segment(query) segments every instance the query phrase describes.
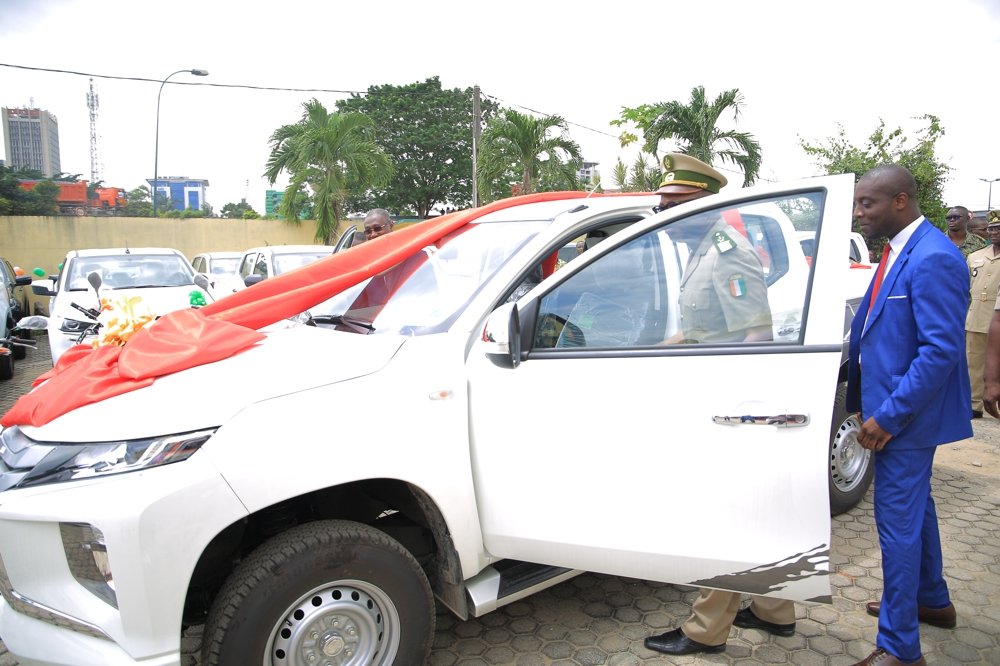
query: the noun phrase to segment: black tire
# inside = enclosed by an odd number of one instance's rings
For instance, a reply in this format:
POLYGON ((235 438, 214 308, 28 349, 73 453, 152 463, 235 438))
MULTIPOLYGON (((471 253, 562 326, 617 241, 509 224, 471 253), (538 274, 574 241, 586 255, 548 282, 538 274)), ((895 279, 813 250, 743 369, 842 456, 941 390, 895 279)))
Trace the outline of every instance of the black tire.
POLYGON ((402 545, 384 533, 365 525, 332 519, 300 525, 263 543, 234 570, 212 604, 204 631, 202 664, 213 666, 296 666, 316 663, 349 664, 423 664, 429 655, 434 633, 435 605, 427 578, 415 559, 402 545))
MULTIPOLYGON (((12 348, 13 355, 15 360, 22 360, 26 358, 27 354, 27 347, 14 345, 12 348)), ((16 336, 17 339, 31 340, 32 339, 30 330, 25 330, 23 331, 19 331, 16 336)))
POLYGON ((846 408, 846 398, 847 386, 846 382, 841 382, 837 389, 832 422, 829 452, 829 486, 831 515, 836 516, 853 508, 863 499, 871 484, 874 472, 874 463, 870 451, 861 447, 857 440, 857 433, 861 425, 856 414, 848 414, 846 408))
POLYGON ((9 380, 13 378, 14 374, 14 367, 15 359, 13 353, 0 354, 0 380, 9 380))

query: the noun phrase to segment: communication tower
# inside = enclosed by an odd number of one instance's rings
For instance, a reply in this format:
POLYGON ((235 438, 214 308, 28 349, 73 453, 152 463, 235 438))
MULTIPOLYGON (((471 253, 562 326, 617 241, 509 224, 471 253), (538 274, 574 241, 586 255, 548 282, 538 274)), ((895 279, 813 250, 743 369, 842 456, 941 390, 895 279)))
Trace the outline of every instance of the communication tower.
POLYGON ((91 77, 89 91, 87 95, 87 105, 89 110, 90 128, 90 168, 91 183, 96 183, 100 182, 99 163, 98 156, 96 123, 99 104, 98 96, 94 89, 93 80, 91 77))

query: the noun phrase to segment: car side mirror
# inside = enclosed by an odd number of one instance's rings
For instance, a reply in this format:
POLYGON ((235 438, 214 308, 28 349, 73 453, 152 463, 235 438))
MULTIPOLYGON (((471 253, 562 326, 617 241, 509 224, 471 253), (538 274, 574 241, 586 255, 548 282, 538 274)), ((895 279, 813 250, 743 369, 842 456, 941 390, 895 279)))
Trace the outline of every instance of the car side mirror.
POLYGON ((521 336, 519 317, 516 303, 505 303, 492 312, 487 319, 481 338, 486 356, 497 366, 510 369, 515 368, 520 364, 521 336))
POLYGON ((249 275, 244 278, 244 282, 245 286, 249 287, 262 281, 264 277, 259 275, 253 274, 255 275, 249 275))
POLYGON ((15 286, 27 286, 32 284, 32 277, 29 275, 25 275, 21 276, 15 276, 15 286))
POLYGON ((32 284, 31 287, 33 295, 44 296, 48 296, 50 297, 55 296, 56 292, 54 290, 50 289, 43 284, 32 284))

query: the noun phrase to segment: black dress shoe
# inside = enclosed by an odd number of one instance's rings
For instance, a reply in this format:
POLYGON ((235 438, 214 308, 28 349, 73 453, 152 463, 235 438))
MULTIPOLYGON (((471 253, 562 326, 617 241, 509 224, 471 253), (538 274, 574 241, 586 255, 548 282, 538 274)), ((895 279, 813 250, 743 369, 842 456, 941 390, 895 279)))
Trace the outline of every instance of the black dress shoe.
POLYGON ((725 651, 726 644, 712 646, 700 643, 689 638, 679 628, 672 631, 656 636, 647 637, 644 641, 645 648, 672 655, 683 655, 699 653, 717 653, 725 651))
POLYGON ((983 418, 983 411, 977 410, 973 410, 972 413, 972 418, 975 419, 983 418))
POLYGON ((774 635, 785 637, 793 636, 795 629, 795 623, 785 624, 779 624, 765 621, 759 618, 747 607, 736 614, 734 621, 734 625, 738 627, 745 628, 759 629, 774 635))

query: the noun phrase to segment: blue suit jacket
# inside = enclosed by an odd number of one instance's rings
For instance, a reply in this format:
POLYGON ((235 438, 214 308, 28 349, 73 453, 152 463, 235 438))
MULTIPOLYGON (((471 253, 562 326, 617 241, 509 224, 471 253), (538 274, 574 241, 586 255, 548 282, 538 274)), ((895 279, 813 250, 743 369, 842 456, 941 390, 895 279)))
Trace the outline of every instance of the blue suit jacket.
POLYGON ((964 323, 969 301, 969 271, 962 254, 950 240, 924 218, 892 265, 869 312, 870 286, 853 321, 850 334, 847 409, 852 412, 860 411, 863 418, 873 417, 882 428, 893 435, 886 447, 895 449, 924 448, 971 437, 971 396, 966 356, 964 323))

